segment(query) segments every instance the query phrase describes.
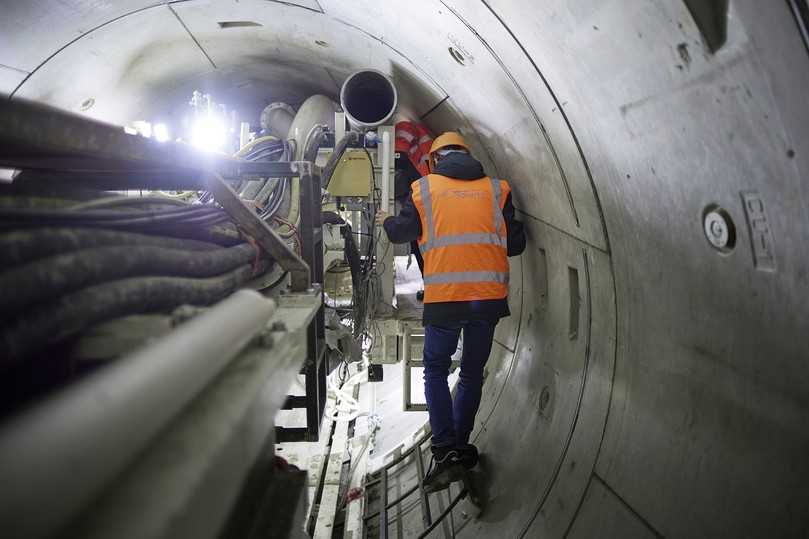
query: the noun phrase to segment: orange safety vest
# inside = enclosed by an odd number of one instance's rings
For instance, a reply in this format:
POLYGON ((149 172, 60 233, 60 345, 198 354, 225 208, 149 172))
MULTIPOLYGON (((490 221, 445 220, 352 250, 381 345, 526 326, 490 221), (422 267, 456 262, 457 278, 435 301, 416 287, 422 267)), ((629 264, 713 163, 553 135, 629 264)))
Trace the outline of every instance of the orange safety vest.
POLYGON ((413 201, 419 213, 422 231, 418 242, 424 261, 424 303, 501 299, 508 296, 509 268, 507 257, 507 232, 502 213, 510 188, 506 181, 486 177, 476 180, 459 180, 436 174, 430 174, 412 183, 413 201))
POLYGON ((395 151, 406 154, 413 165, 417 169, 420 174, 427 174, 428 168, 429 153, 433 140, 432 136, 422 124, 408 121, 401 121, 395 124, 395 151))

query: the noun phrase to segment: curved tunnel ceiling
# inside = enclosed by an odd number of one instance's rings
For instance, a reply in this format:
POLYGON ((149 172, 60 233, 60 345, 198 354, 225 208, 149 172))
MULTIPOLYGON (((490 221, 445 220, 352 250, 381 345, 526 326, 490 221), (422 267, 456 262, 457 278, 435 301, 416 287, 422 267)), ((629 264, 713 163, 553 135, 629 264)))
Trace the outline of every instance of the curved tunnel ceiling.
POLYGON ((6 6, 0 25, 0 91, 120 123, 141 119, 176 121, 192 90, 201 88, 252 117, 269 101, 297 102, 318 91, 334 98, 348 73, 368 66, 392 75, 399 90, 402 116, 422 117, 434 130, 461 127, 491 174, 509 178, 530 239, 526 254, 512 261, 511 317, 499 324, 475 437, 489 461, 491 505, 484 518, 465 527, 466 535, 515 537, 796 536, 807 530, 809 489, 809 352, 806 292, 809 281, 809 190, 806 183, 809 67, 806 48, 788 2, 733 1, 725 14, 726 39, 716 51, 703 11, 727 2, 690 2, 655 0, 546 1, 530 6, 515 0, 425 0, 404 6, 386 2, 324 0, 219 2, 196 0, 169 3, 75 0, 64 2, 33 1, 6 6), (712 207, 722 208, 737 232, 734 248, 718 251, 706 240, 702 218, 712 207))

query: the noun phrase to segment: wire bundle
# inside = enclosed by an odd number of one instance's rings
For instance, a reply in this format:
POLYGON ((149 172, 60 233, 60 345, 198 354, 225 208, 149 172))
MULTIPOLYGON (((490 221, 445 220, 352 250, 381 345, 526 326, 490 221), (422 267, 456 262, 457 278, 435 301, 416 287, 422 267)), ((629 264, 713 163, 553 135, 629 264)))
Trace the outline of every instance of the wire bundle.
MULTIPOLYGON (((259 211, 262 219, 267 220, 275 216, 285 200, 289 188, 290 180, 286 178, 266 178, 259 180, 250 180, 244 181, 238 186, 237 191, 243 199, 251 201, 259 211)), ((249 161, 258 161, 273 162, 281 160, 289 160, 292 156, 292 149, 289 142, 269 136, 265 136, 254 140, 247 144, 236 154, 237 158, 249 161)))
POLYGON ((0 208, 0 323, 0 373, 16 367, 95 325, 118 317, 142 313, 167 312, 183 304, 208 305, 220 300, 251 279, 266 272, 271 265, 254 244, 246 243, 226 213, 215 204, 188 204, 181 201, 149 197, 107 197, 67 208, 47 209, 0 208))

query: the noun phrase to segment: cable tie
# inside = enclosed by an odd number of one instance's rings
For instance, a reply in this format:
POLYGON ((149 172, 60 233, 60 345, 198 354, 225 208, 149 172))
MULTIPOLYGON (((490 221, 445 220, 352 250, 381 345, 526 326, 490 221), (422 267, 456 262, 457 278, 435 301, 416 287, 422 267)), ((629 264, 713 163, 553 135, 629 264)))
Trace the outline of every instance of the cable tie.
POLYGON ((243 234, 245 238, 247 243, 253 247, 255 251, 255 257, 253 263, 252 273, 251 277, 255 277, 258 273, 259 264, 261 252, 262 250, 260 246, 252 236, 248 234, 240 227, 238 227, 239 231, 243 234))

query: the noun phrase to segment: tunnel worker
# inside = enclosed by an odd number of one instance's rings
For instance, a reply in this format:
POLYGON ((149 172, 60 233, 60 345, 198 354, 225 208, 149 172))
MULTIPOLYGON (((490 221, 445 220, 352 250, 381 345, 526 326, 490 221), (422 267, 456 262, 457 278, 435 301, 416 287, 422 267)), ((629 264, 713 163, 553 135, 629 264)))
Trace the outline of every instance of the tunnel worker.
POLYGON ((484 368, 491 350, 495 327, 500 318, 510 315, 507 301, 509 274, 507 257, 521 254, 525 247, 525 237, 522 223, 516 220, 508 182, 486 176, 480 162, 473 158, 462 136, 456 132, 446 132, 434 140, 429 153, 429 174, 412 183, 412 196, 405 201, 398 215, 389 216, 380 211, 376 221, 382 224, 391 242, 404 243, 416 240, 424 259, 424 280, 425 288, 423 318, 425 340, 423 352, 425 392, 432 431, 433 462, 425 480, 428 490, 435 491, 446 487, 460 476, 464 467, 471 468, 477 464, 478 450, 469 440, 481 397, 484 368), (447 380, 451 361, 463 329, 463 348, 459 379, 453 403, 447 380))

